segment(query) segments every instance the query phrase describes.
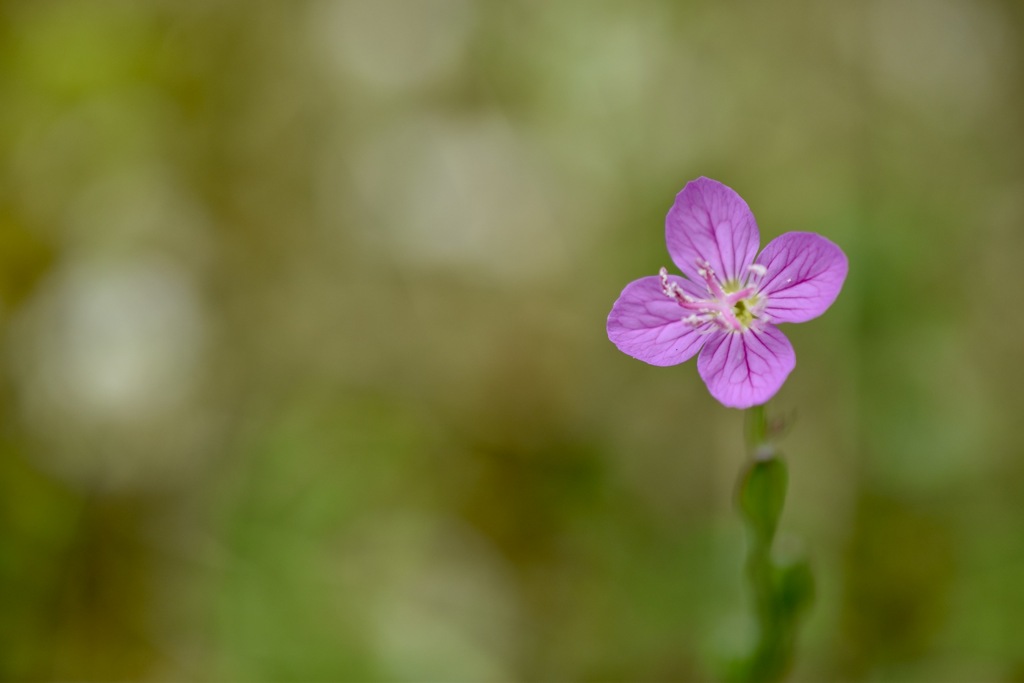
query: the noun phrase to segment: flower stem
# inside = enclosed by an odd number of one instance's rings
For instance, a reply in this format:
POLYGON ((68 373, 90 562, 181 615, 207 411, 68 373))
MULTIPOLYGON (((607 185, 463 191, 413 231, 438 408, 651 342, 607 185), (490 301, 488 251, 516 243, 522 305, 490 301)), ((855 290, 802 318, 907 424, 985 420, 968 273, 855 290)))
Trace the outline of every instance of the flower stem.
POLYGON ((752 407, 746 410, 745 414, 746 430, 746 437, 749 454, 754 458, 760 448, 769 447, 767 421, 765 404, 760 404, 752 407))
POLYGON ((781 681, 791 666, 799 616, 805 611, 813 595, 813 581, 807 561, 801 559, 782 564, 776 563, 772 556, 772 545, 785 499, 788 476, 786 466, 770 439, 771 435, 765 407, 761 405, 748 409, 746 416, 746 433, 749 458, 740 475, 737 498, 740 511, 748 530, 748 549, 746 571, 753 594, 758 633, 758 642, 753 652, 738 671, 738 680, 762 683, 781 681))

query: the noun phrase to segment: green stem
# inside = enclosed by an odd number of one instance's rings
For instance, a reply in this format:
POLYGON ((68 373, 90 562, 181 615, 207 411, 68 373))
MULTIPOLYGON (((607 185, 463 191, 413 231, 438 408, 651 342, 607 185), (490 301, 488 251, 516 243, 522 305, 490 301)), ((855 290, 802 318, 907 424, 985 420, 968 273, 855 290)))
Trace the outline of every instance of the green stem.
POLYGON ((746 437, 748 450, 748 454, 752 457, 763 447, 768 446, 767 421, 765 404, 761 404, 747 409, 745 414, 746 428, 746 437))
POLYGON ((741 680, 762 683, 780 681, 788 671, 792 660, 798 617, 809 603, 814 588, 807 562, 800 561, 784 566, 777 565, 772 559, 772 544, 785 499, 788 477, 786 467, 771 441, 764 405, 751 408, 746 412, 746 432, 749 460, 741 474, 738 490, 738 503, 748 530, 749 541, 746 569, 753 595, 758 628, 758 644, 741 671, 741 680))

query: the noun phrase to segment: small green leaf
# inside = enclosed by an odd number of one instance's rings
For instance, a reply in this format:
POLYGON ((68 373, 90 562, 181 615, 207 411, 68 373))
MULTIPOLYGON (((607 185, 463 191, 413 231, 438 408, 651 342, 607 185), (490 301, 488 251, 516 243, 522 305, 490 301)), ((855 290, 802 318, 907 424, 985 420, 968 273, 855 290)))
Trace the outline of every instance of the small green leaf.
POLYGON ((787 469, 783 461, 777 457, 757 458, 749 464, 741 479, 738 494, 738 501, 741 513, 754 534, 756 541, 766 546, 770 545, 779 521, 785 498, 788 479, 787 469))
POLYGON ((777 568, 778 573, 776 577, 778 602, 779 608, 785 619, 791 620, 798 616, 808 608, 813 601, 815 592, 814 578, 809 565, 806 559, 800 559, 777 568))

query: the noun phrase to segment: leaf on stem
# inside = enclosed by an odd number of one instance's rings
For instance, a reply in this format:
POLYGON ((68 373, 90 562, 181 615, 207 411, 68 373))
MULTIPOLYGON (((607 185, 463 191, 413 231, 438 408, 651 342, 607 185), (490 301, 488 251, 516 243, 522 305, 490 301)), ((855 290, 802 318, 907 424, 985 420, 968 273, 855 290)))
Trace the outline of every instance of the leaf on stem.
POLYGON ((759 543, 769 546, 775 533, 784 503, 788 480, 787 468, 779 457, 758 458, 749 464, 740 481, 738 496, 739 507, 742 515, 759 543))

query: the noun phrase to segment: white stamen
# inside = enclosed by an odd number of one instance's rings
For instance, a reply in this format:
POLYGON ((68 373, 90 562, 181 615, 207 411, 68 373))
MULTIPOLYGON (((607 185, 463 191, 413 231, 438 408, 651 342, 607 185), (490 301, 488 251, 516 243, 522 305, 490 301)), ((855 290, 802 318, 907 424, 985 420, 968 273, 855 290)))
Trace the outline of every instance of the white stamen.
POLYGON ((659 276, 663 293, 670 298, 675 298, 672 287, 673 283, 669 281, 666 267, 662 267, 659 271, 659 276))
POLYGON ((694 299, 686 294, 682 289, 677 282, 669 280, 666 267, 662 267, 659 271, 659 275, 663 292, 667 296, 681 303, 693 303, 694 299))
POLYGON ((753 273, 758 277, 762 277, 766 274, 767 270, 765 266, 760 264, 751 264, 748 268, 749 271, 753 273))

